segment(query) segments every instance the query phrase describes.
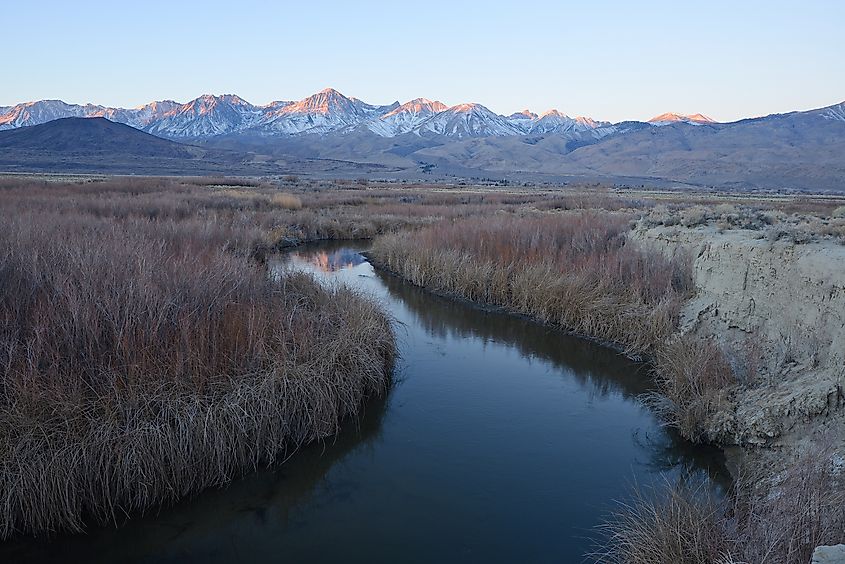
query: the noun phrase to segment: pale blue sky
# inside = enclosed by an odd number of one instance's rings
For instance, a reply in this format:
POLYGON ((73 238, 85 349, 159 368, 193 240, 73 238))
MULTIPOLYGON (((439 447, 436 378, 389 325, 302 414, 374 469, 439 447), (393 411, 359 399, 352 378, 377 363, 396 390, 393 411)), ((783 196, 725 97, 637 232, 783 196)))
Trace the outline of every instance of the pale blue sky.
POLYGON ((1 10, 0 47, 4 62, 0 80, 0 106, 43 98, 131 107, 159 98, 186 101, 204 93, 235 93, 258 105, 277 99, 299 99, 328 86, 375 104, 423 96, 448 103, 479 102, 505 115, 527 107, 537 112, 553 107, 570 114, 610 120, 645 119, 666 111, 701 112, 721 120, 828 105, 845 100, 845 4, 842 0, 764 1, 601 1, 560 2, 532 0, 506 3, 445 1, 389 2, 263 2, 252 0, 187 2, 155 1, 124 3, 100 1, 6 2, 1 10))

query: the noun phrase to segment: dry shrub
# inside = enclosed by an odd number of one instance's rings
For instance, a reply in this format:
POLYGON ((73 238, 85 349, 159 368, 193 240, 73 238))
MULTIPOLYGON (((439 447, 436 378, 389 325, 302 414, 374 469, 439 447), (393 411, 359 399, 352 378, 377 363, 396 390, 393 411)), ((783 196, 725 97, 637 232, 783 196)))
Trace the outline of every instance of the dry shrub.
POLYGON ((417 285, 482 303, 500 306, 593 337, 618 344, 632 355, 649 352, 675 330, 681 302, 693 291, 689 257, 679 255, 673 258, 638 248, 625 237, 631 225, 629 216, 590 212, 574 213, 523 217, 501 216, 445 222, 414 232, 381 237, 375 242, 372 253, 376 261, 417 285))
POLYGON ((177 179, 181 182, 198 186, 225 186, 248 187, 257 187, 265 184, 261 180, 256 178, 242 177, 208 176, 199 176, 197 177, 180 177, 177 179))
POLYGON ((654 368, 659 394, 648 394, 646 401, 659 412, 671 426, 675 427, 687 438, 696 441, 708 438, 704 426, 709 416, 718 410, 725 398, 726 390, 736 383, 732 368, 719 346, 713 340, 687 335, 674 339, 657 349, 654 359, 654 368))
POLYGON ((594 562, 601 564, 729 564, 737 551, 730 524, 726 519, 726 503, 702 486, 692 487, 683 481, 648 490, 636 489, 632 501, 620 505, 599 529, 602 539, 602 546, 588 557, 594 562))
POLYGON ((375 304, 342 287, 326 288, 303 274, 274 279, 247 257, 255 233, 254 218, 230 210, 214 218, 178 215, 170 205, 185 192, 162 192, 163 212, 152 217, 143 211, 160 186, 137 187, 127 183, 114 201, 107 190, 85 194, 80 187, 62 187, 39 194, 5 192, 0 202, 0 537, 84 530, 86 522, 115 523, 129 515, 223 483, 302 444, 335 433, 342 418, 355 415, 364 397, 384 391, 391 370, 395 348, 390 322, 375 304))
POLYGON ((826 439, 822 438, 819 443, 811 446, 784 470, 773 478, 768 476, 769 468, 761 468, 740 478, 736 487, 734 518, 738 532, 738 544, 742 547, 741 556, 746 562, 772 564, 809 563, 814 547, 845 543, 845 490, 842 483, 844 476, 837 474, 833 464, 834 450, 826 439))
POLYGON ((283 209, 294 210, 302 209, 302 202, 300 198, 294 195, 285 193, 276 193, 271 198, 271 202, 276 206, 283 209))
POLYGON ((739 564, 807 564, 816 546, 845 543, 845 494, 840 480, 832 468, 831 449, 823 444, 815 444, 798 460, 793 462, 772 481, 768 467, 741 477, 726 497, 719 498, 701 488, 691 488, 681 481, 645 494, 636 491, 632 502, 621 505, 600 528, 602 545, 591 557, 596 562, 607 564, 671 563, 676 564, 734 563, 739 564))

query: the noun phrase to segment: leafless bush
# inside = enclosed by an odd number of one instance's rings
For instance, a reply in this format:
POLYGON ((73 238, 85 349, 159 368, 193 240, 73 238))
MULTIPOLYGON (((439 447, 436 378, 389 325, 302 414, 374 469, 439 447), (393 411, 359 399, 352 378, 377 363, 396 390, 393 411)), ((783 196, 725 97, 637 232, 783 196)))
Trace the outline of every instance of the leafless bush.
POLYGON ((823 437, 821 443, 810 447, 772 479, 768 474, 768 469, 753 471, 740 478, 737 485, 732 518, 736 520, 741 557, 748 562, 770 564, 808 563, 815 546, 845 543, 845 491, 842 486, 842 476, 836 476, 831 459, 833 451, 823 437))

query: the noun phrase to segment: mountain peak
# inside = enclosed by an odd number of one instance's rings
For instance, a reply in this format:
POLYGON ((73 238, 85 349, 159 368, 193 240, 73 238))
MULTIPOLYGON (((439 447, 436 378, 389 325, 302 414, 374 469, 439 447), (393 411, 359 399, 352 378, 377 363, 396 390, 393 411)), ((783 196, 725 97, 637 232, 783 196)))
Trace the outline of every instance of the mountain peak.
POLYGON ((449 108, 447 109, 456 113, 467 113, 475 111, 479 111, 490 112, 490 110, 484 106, 478 103, 462 103, 449 108))
POLYGON ((342 95, 339 91, 331 87, 327 87, 316 93, 318 94, 335 95, 342 95))
POLYGON ((409 132, 427 119, 447 109, 446 105, 438 101, 434 101, 424 98, 416 98, 396 107, 382 115, 376 120, 366 126, 370 131, 386 137, 391 137, 409 132))
POLYGON ((540 115, 540 119, 548 117, 563 119, 572 119, 565 114, 556 109, 550 109, 540 115))
POLYGON ((517 135, 522 133, 519 127, 504 117, 496 114, 481 104, 475 103, 464 103, 449 108, 432 116, 419 125, 418 133, 450 136, 459 138, 468 137, 483 137, 509 135, 517 135))
POLYGON ((532 112, 528 109, 525 109, 519 112, 516 112, 510 115, 509 118, 518 120, 525 119, 531 120, 539 118, 536 113, 532 112))
POLYGON ((706 124, 717 123, 713 119, 700 113, 692 114, 681 114, 670 112, 662 114, 649 119, 647 123, 658 124, 679 123, 706 124))
POLYGON ((417 98, 404 103, 382 117, 386 117, 397 114, 401 112, 428 113, 436 113, 447 109, 448 107, 440 101, 434 101, 424 98, 417 98))
POLYGON ((338 91, 332 88, 326 88, 304 99, 285 106, 281 111, 284 113, 307 113, 326 114, 336 111, 345 111, 356 105, 356 101, 347 97, 338 91))

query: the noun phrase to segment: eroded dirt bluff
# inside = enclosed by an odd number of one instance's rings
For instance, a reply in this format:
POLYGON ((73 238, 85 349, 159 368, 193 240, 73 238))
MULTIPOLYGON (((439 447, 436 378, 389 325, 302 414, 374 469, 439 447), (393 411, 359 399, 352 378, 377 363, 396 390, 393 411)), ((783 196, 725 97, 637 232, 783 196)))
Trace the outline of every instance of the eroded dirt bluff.
POLYGON ((720 233, 714 228, 657 227, 636 229, 635 240, 670 254, 683 247, 692 252, 697 293, 687 304, 682 314, 681 332, 715 337, 729 357, 740 383, 724 410, 707 423, 711 440, 743 446, 762 445, 801 447, 808 439, 830 441, 840 454, 845 453, 845 285, 845 247, 830 240, 798 245, 790 241, 769 241, 758 231, 737 230, 720 233))

